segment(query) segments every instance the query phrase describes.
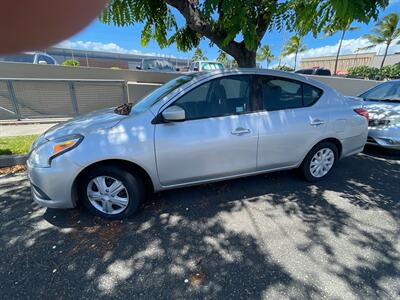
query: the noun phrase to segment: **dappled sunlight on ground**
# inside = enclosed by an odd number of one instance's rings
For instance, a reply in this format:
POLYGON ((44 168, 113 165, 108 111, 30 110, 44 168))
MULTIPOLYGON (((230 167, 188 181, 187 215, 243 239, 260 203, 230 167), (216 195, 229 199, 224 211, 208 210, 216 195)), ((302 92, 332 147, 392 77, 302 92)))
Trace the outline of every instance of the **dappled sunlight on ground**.
POLYGON ((164 192, 151 196, 137 215, 125 221, 108 221, 93 217, 81 209, 62 211, 41 208, 31 202, 29 189, 25 173, 0 177, 1 243, 1 286, 4 298, 39 297, 44 294, 48 298, 210 298, 214 299, 251 298, 398 298, 400 294, 400 209, 399 201, 400 161, 395 157, 376 157, 368 153, 341 161, 332 177, 318 184, 308 184, 299 179, 294 172, 283 172, 164 192))

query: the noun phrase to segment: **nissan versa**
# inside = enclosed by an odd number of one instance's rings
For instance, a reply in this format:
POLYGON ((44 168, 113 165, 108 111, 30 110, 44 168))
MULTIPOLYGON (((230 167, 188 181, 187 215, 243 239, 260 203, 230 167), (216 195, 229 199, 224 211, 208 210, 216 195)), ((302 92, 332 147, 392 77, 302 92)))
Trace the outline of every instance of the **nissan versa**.
POLYGON ((331 172, 338 159, 359 153, 363 148, 367 138, 368 112, 356 106, 360 102, 347 99, 322 83, 291 73, 251 69, 231 70, 233 69, 184 75, 171 81, 154 91, 132 107, 128 105, 91 113, 52 128, 38 138, 32 147, 28 163, 28 172, 34 200, 41 205, 54 208, 74 208, 80 201, 94 214, 113 219, 124 218, 136 212, 146 193, 179 187, 279 170, 299 168, 307 181, 315 182, 325 177, 331 172))

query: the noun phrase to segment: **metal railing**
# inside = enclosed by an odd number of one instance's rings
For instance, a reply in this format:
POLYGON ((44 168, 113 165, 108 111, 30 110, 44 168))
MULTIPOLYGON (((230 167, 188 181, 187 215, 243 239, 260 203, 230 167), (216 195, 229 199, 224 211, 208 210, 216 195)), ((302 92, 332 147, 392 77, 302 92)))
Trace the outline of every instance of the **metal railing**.
POLYGON ((40 79, 0 78, 0 120, 16 120, 39 118, 64 117, 71 117, 98 109, 115 106, 128 102, 127 91, 125 80, 94 80, 46 79, 40 79))

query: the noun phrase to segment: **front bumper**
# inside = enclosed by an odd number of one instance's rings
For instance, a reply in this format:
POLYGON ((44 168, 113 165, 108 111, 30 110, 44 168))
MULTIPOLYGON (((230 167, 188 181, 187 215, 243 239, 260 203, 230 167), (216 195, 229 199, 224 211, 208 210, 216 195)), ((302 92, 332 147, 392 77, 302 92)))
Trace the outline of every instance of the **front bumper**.
POLYGON ((42 206, 52 208, 72 208, 76 206, 75 199, 71 196, 73 195, 72 190, 74 180, 80 171, 80 167, 74 163, 66 159, 60 159, 61 157, 53 160, 51 167, 47 168, 41 168, 32 166, 29 159, 27 163, 28 167, 28 177, 31 183, 32 195, 34 201, 42 206))

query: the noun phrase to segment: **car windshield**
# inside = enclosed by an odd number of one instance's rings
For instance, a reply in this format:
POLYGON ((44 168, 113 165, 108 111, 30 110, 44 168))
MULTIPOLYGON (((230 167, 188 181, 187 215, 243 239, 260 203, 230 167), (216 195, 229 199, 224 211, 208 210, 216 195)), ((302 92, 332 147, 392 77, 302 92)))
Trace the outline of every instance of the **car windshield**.
POLYGON ((369 101, 377 101, 396 102, 400 102, 400 81, 395 81, 397 82, 387 82, 379 85, 375 87, 360 95, 364 100, 369 101))
POLYGON ((209 62, 203 62, 202 65, 202 69, 205 70, 210 70, 223 69, 223 64, 219 63, 209 62))
POLYGON ((4 57, 3 60, 7 62, 14 62, 29 63, 33 63, 34 61, 34 55, 32 54, 18 54, 16 55, 9 55, 4 57))
POLYGON ((133 113, 140 113, 148 109, 156 103, 175 90, 184 84, 192 80, 194 76, 192 75, 184 75, 186 76, 181 76, 168 82, 155 90, 146 96, 136 104, 132 108, 133 113))

